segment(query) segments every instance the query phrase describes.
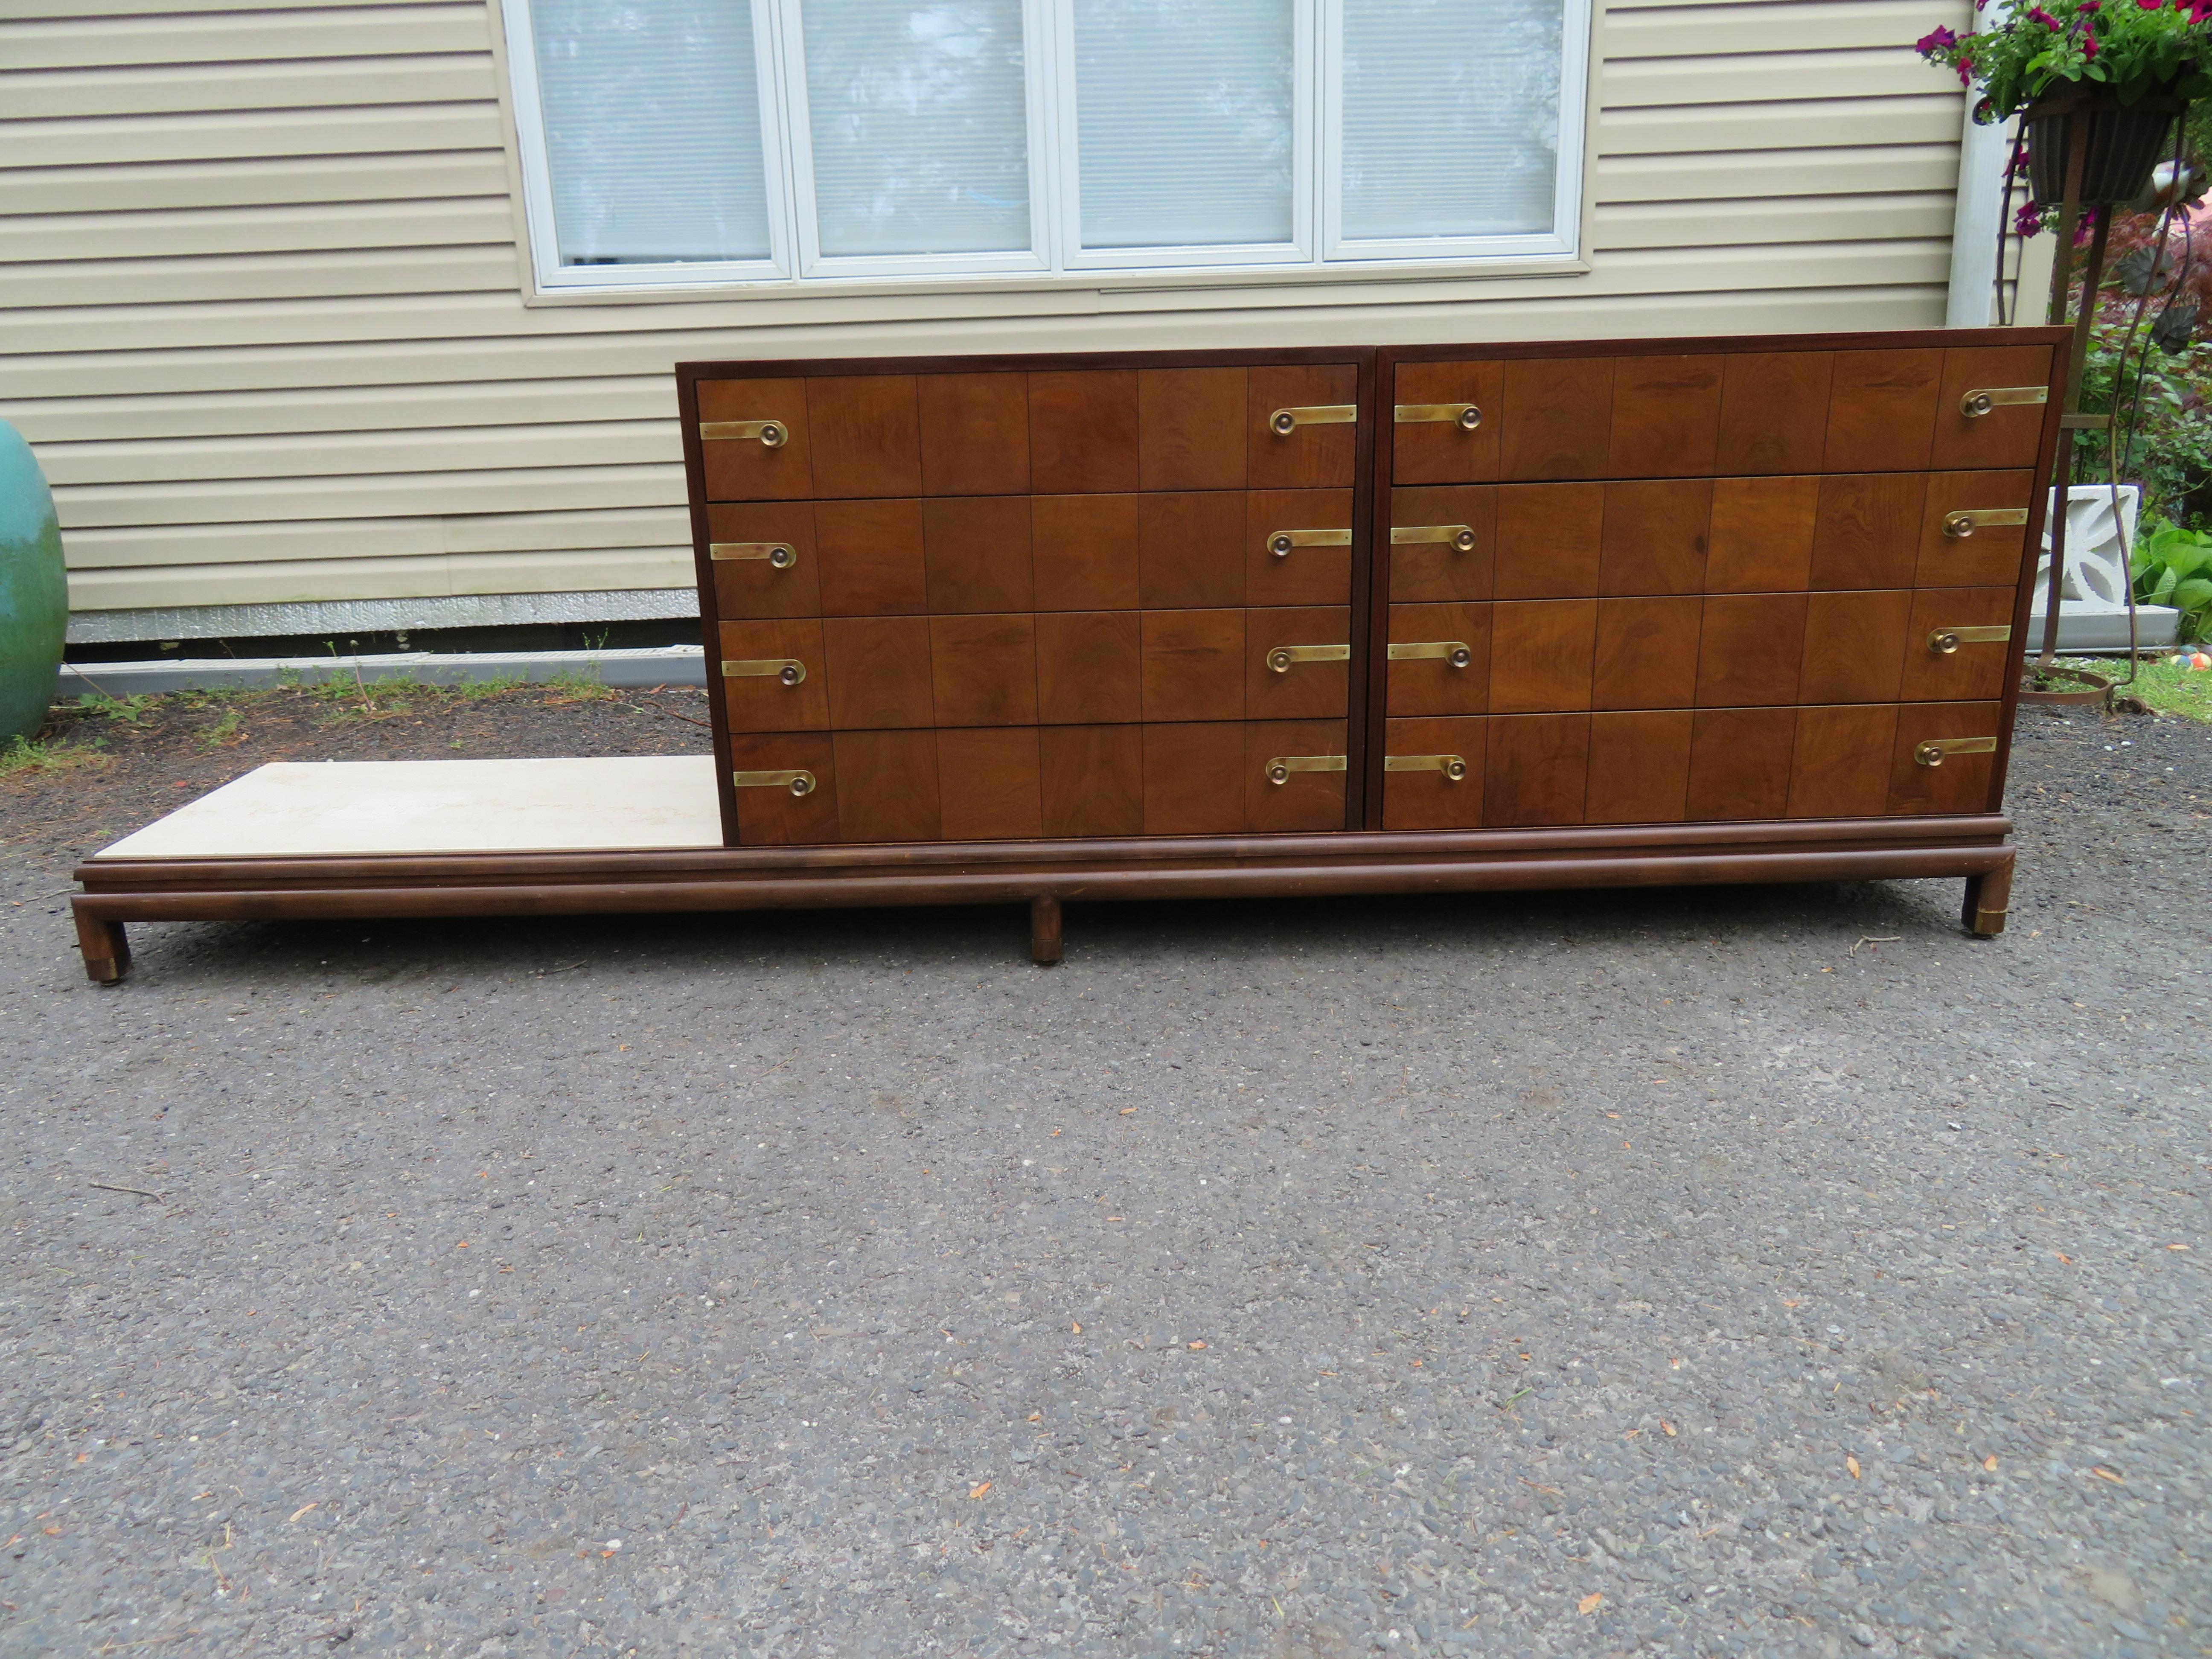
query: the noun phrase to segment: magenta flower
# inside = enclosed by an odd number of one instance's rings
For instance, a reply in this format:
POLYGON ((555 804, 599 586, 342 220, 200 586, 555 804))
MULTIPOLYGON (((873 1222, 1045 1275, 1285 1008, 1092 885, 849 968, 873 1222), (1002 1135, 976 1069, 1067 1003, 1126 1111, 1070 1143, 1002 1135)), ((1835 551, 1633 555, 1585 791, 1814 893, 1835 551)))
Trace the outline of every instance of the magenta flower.
POLYGON ((2044 226, 2039 207, 2032 202, 2023 204, 2017 212, 2014 225, 2015 233, 2023 240, 2039 234, 2044 226))
POLYGON ((1947 27, 1939 26, 1916 43, 1916 50, 1923 56, 1950 49, 1957 45, 1959 37, 1947 27))
POLYGON ((2056 32, 2064 32, 2065 25, 2039 4, 2032 9, 2029 14, 2030 20, 2056 32))
POLYGON ((2078 14, 2085 16, 2097 12, 2101 9, 2100 0, 2081 0, 2081 3, 2077 8, 2078 14))
MULTIPOLYGON (((1962 87, 1971 85, 1973 63, 1971 58, 1962 58, 1957 65, 1957 72, 1962 87)), ((2212 0, 2207 0, 2207 3, 2212 3, 2212 0)))
POLYGON ((2098 45, 2094 33, 2085 33, 2082 38, 2082 43, 2085 60, 2092 61, 2097 57, 2098 45))
POLYGON ((2156 10, 2160 9, 2164 0, 2136 0, 2141 9, 2148 10, 2156 10))

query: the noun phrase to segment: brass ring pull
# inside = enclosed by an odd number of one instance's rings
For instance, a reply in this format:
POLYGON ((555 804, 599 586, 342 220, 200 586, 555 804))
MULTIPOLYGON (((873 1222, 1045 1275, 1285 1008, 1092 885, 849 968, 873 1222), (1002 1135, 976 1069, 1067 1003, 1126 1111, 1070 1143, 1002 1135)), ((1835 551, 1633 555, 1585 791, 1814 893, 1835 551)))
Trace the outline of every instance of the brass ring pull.
POLYGON ((1279 530, 1271 533, 1267 541, 1268 550, 1277 558, 1287 557, 1296 548, 1304 546, 1350 546, 1352 538, 1352 531, 1348 528, 1338 530, 1279 530))
POLYGON ((807 676, 805 665, 796 659, 759 659, 737 660, 724 659, 720 665, 724 678, 773 678, 787 687, 794 687, 803 683, 807 676))
POLYGON ((1914 750, 1915 763, 1924 768, 1933 768, 1942 765, 1948 755, 1994 753, 1997 744, 1997 738, 1991 737, 1935 738, 1921 742, 1914 750))
POLYGON ((1963 643, 2002 643, 2009 641, 2012 630, 2009 625, 1947 628, 1931 631, 1927 637, 1927 647, 1933 654, 1954 655, 1963 643))
POLYGON ((2024 526, 2027 520, 2027 508, 1958 509, 1947 514, 1942 523, 1942 533, 1947 539, 1960 540, 1971 537, 1978 527, 2024 526))
POLYGON ((1279 436, 1288 436, 1303 425, 1357 423, 1358 404, 1324 405, 1279 408, 1272 412, 1267 423, 1270 430, 1279 436))
POLYGON ((1472 432, 1479 428, 1483 419, 1481 410, 1474 404, 1397 404, 1393 408, 1395 423, 1450 422, 1464 431, 1472 432))
POLYGON ((803 798, 811 793, 817 787, 817 779, 811 772, 801 769, 786 770, 738 771, 732 774, 732 785, 738 788, 771 787, 786 787, 793 797, 803 798))
POLYGON ((1348 644, 1325 645, 1279 646, 1268 651, 1266 659, 1268 667, 1276 673, 1286 673, 1293 665, 1304 662, 1349 661, 1350 647, 1348 644))
POLYGON ((1455 669, 1465 669, 1471 665, 1474 657, 1471 649, 1464 641, 1427 641, 1389 644, 1387 648, 1386 659, 1391 661, 1415 659, 1441 659, 1455 669))
POLYGON ((1384 764, 1385 772, 1440 772, 1448 782, 1456 783, 1464 781, 1469 773, 1467 763, 1461 755, 1438 755, 1386 756, 1384 764))
POLYGON ((778 543, 714 543, 709 544, 709 558, 714 562, 763 561, 776 570, 786 570, 795 565, 798 556, 796 550, 791 544, 778 543))
POLYGON ((700 423, 699 433, 702 441, 758 440, 765 447, 772 449, 782 447, 788 441, 789 429, 784 421, 770 419, 700 423))
POLYGON ((2040 405, 2047 403, 2049 393, 2047 386, 1974 388, 1964 393, 1960 404, 1961 414, 1968 419, 1976 419, 1987 415, 1999 406, 2040 405))
POLYGON ((1265 774, 1271 784, 1279 786, 1286 784, 1293 773, 1318 773, 1341 772, 1346 770, 1346 757, 1339 756, 1279 757, 1272 758, 1267 764, 1265 774))
POLYGON ((1479 541, 1471 526, 1395 526, 1389 535, 1393 544, 1446 544, 1460 552, 1474 551, 1479 541))

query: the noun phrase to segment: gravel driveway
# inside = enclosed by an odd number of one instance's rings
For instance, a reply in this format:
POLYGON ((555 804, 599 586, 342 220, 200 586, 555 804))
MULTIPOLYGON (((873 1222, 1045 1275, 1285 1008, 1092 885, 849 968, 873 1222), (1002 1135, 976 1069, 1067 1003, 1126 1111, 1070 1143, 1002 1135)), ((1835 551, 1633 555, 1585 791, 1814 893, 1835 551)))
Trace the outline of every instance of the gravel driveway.
POLYGON ((270 755, 604 752, 704 746, 675 694, 617 706, 514 698, 325 731, 258 714, 220 746, 126 732, 107 771, 0 784, 0 1085, 7 1114, 0 1182, 0 1653, 29 1655, 2203 1655, 2212 1651, 2212 1367, 2205 907, 2212 726, 2029 714, 2014 767, 2022 862, 2005 938, 1960 936, 1958 882, 1070 909, 1066 965, 1033 969, 1017 910, 134 927, 135 975, 113 991, 82 981, 61 899, 73 855, 270 755))

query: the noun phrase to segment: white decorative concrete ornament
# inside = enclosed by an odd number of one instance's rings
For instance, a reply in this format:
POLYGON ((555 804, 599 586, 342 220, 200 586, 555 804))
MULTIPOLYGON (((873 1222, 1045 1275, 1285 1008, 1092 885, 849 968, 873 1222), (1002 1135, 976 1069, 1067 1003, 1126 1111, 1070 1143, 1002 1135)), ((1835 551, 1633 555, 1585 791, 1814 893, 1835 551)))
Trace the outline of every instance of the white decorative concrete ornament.
MULTIPOLYGON (((2140 501, 2139 487, 2131 485, 2075 485, 2069 492, 2058 640, 2061 652, 2125 651, 2129 643, 2127 599, 2130 582, 2126 550, 2134 547, 2140 501)), ((2177 636, 2179 612, 2167 606, 2136 605, 2136 644, 2144 648, 2170 645, 2177 636)), ((2040 648, 2050 570, 2050 526, 2046 521, 2035 584, 2032 625, 2027 641, 2030 653, 2040 648)))

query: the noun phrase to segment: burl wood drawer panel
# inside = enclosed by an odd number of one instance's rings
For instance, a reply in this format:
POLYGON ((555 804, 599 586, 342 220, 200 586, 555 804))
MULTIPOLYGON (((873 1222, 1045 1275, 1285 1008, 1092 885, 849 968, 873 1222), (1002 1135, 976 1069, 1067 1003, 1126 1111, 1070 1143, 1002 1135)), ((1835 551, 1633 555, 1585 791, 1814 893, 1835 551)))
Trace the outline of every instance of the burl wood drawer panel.
POLYGON ((720 615, 728 619, 820 616, 1349 604, 1351 596, 1352 490, 1346 489, 716 504, 709 508, 709 552, 720 615))
POLYGON ((1389 553, 1391 598, 1407 601, 1502 599, 2014 584, 2024 562, 2031 473, 1978 471, 1402 488, 1392 491, 1389 553))
POLYGON ((1264 721, 1149 726, 1135 725, 739 734, 731 740, 740 844, 753 845, 1323 830, 1345 827, 1346 731, 1342 721, 1264 721))
POLYGON ((1990 701, 1952 703, 1658 710, 1387 720, 1382 827, 1406 830, 1754 820, 1987 811, 2002 705, 1990 701))
POLYGON ((1703 477, 2031 467, 2039 455, 2045 410, 2037 404, 1972 400, 1973 393, 2048 387, 2051 348, 2019 347, 1635 355, 1399 363, 1391 388, 1393 478, 1398 485, 1524 480, 1703 477))
POLYGON ((1357 398, 1357 364, 830 376, 698 381, 697 394, 706 497, 716 501, 1351 487, 1357 453, 1357 424, 1341 413, 1357 398))

